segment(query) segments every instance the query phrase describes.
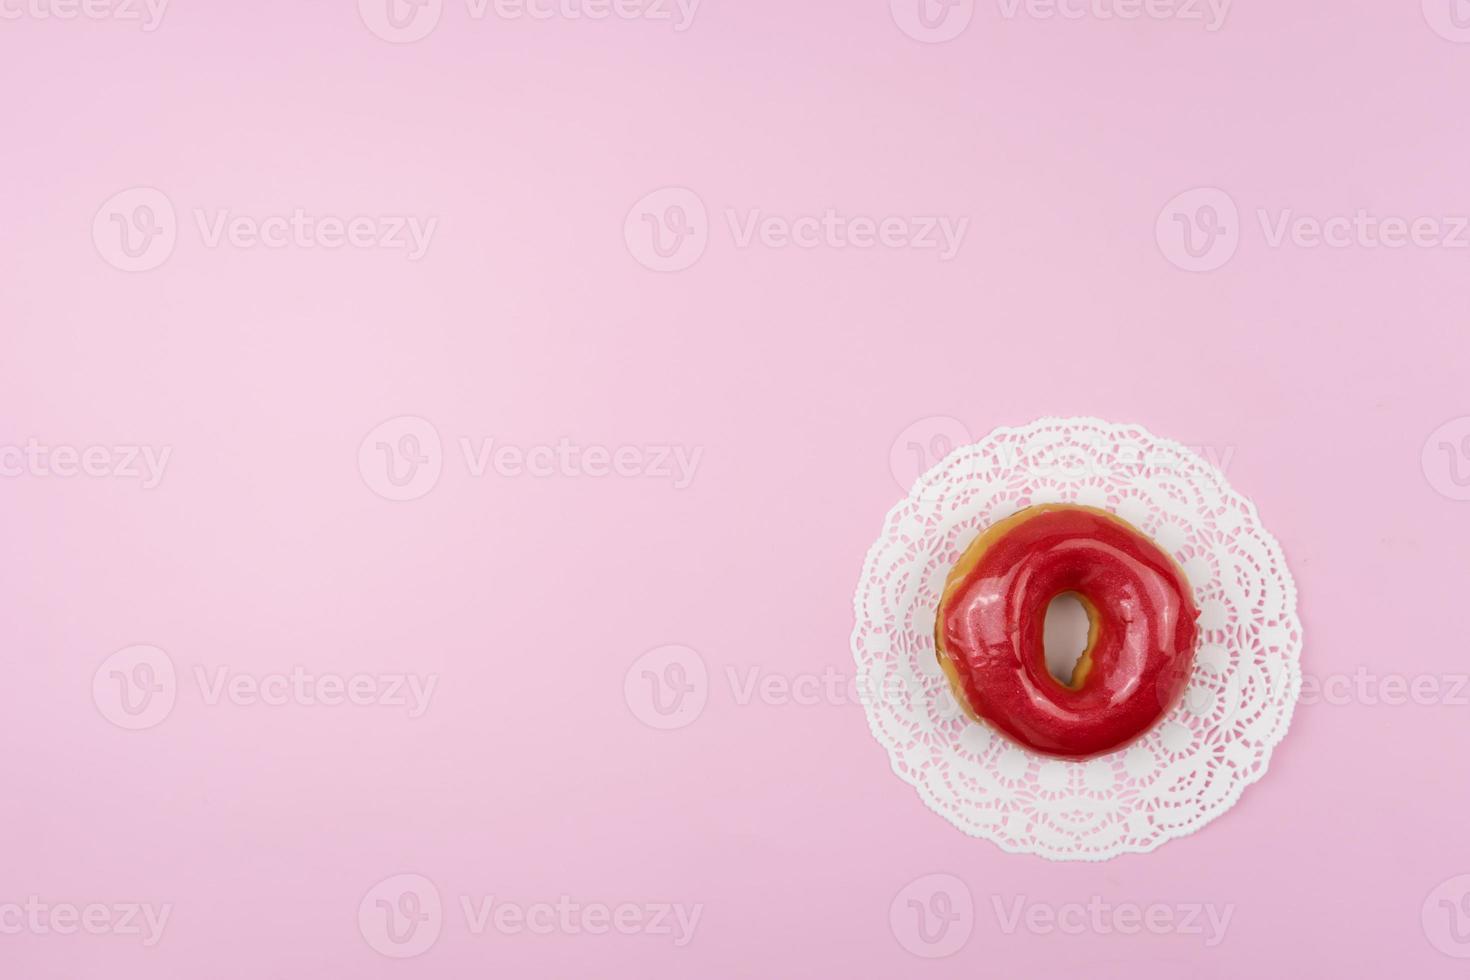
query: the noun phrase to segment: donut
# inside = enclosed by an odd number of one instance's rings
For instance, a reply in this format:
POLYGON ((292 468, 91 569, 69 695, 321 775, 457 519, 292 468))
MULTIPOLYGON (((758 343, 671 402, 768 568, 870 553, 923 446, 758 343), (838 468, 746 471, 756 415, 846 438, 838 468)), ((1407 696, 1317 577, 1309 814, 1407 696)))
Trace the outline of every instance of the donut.
POLYGON ((988 724, 1026 748, 1051 756, 1086 758, 1116 750, 1148 731, 1180 698, 1191 672, 1198 633, 1197 611, 1187 579, 1172 558, 1132 525, 1105 510, 1077 505, 1044 504, 1028 507, 982 531, 948 575, 938 608, 935 631, 937 657, 958 702, 972 719, 988 724), (1066 684, 1052 676, 1045 662, 1043 623, 1051 600, 1071 592, 1080 599, 1090 619, 1087 644, 1066 684))

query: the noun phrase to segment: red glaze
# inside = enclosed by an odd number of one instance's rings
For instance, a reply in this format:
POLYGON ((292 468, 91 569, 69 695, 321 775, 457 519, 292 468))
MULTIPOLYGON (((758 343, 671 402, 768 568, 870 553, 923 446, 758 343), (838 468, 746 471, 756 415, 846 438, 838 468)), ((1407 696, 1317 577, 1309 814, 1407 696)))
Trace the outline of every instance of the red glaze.
POLYGON ((1174 705, 1186 685, 1194 657, 1197 612, 1188 583, 1172 559, 1134 527, 1104 511, 1077 506, 1047 505, 1029 508, 982 534, 953 571, 940 606, 936 633, 941 662, 974 713, 1028 748, 1047 754, 1079 758, 1112 751, 1147 731, 1174 705), (1043 623, 1047 607, 1057 595, 1075 591, 1088 605, 1092 620, 1091 641, 1078 666, 1075 687, 1062 684, 1049 673, 1044 660, 1043 623))

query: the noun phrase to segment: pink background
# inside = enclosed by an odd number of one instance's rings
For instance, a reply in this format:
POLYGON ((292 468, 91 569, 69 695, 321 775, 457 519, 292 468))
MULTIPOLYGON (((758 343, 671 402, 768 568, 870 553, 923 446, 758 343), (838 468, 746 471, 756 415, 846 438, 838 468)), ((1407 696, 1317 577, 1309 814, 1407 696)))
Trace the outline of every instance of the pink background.
POLYGON ((1465 705, 1304 704, 1266 779, 1204 833, 1100 865, 1046 863, 961 836, 894 776, 858 705, 736 704, 725 668, 789 676, 850 670, 851 591, 885 512, 902 492, 889 461, 898 434, 932 415, 958 418, 975 434, 1049 413, 1101 415, 1213 450, 1283 544, 1300 586, 1307 674, 1463 675, 1468 504, 1442 493, 1460 472, 1420 466, 1431 433, 1470 411, 1467 250, 1268 247, 1255 210, 1440 217, 1467 213, 1464 115, 1470 48, 1435 34, 1416 4, 1238 2, 1219 32, 1177 21, 1007 19, 985 2, 954 41, 924 44, 900 31, 885 1, 706 0, 687 32, 649 21, 473 21, 451 0, 435 33, 415 44, 387 44, 348 2, 174 3, 156 32, 113 21, 0 20, 4 288, 0 290, 0 444, 172 446, 163 483, 26 474, 0 479, 0 647, 4 652, 0 901, 173 903, 161 943, 123 936, 0 935, 0 974, 17 977, 906 976, 1459 975, 1421 909, 1433 889, 1470 869, 1465 705), (434 948, 410 961, 379 956, 359 932, 358 902, 376 882, 403 871, 427 875, 444 896, 704 903, 693 943, 646 935, 469 935, 454 907, 434 948), (192 221, 195 207, 260 216, 300 208, 322 215, 435 215, 440 226, 424 259, 371 250, 206 248, 192 221), (300 666, 316 672, 436 672, 441 686, 421 719, 389 708, 207 705, 189 678, 195 666, 259 674, 300 666), (953 262, 918 250, 736 247, 724 209, 794 216, 833 208, 849 215, 967 215, 972 227, 953 262), (702 447, 696 480, 470 477, 458 455, 456 439, 702 447), (1198 935, 1003 933, 990 901, 1213 903, 1236 907, 1224 942, 1207 950, 1198 935), (364 484, 357 447, 374 425, 402 414, 429 418, 446 441, 442 480, 420 500, 389 503, 364 484), (165 649, 180 671, 178 705, 156 728, 125 732, 98 712, 91 678, 111 652, 139 642, 165 649), (941 870, 965 881, 978 908, 973 936, 949 959, 912 957, 889 929, 889 905, 908 882, 941 870), (159 187, 179 210, 178 248, 157 270, 119 272, 92 242, 93 215, 114 193, 159 187), (644 726, 623 698, 629 665, 664 643, 698 650, 712 677, 704 715, 675 732, 644 726), (685 272, 648 271, 624 244, 624 216, 647 192, 689 187, 709 209, 708 250, 685 272), (1210 273, 1177 269, 1155 242, 1155 218, 1178 192, 1220 187, 1241 209, 1238 253, 1210 273))

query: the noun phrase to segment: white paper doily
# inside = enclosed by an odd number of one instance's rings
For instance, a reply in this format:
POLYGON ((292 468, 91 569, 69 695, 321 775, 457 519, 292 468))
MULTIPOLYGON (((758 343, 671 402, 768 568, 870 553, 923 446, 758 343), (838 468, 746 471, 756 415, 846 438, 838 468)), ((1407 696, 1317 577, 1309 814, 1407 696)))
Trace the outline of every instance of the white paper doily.
POLYGON ((872 733, 888 751, 894 772, 915 787, 926 804, 961 830, 1013 852, 1031 853, 1055 860, 1103 860, 1125 853, 1150 851, 1168 839, 1193 833, 1227 810, 1267 769, 1273 748, 1285 736, 1299 692, 1301 635, 1294 584, 1278 542, 1261 526, 1254 505, 1229 487, 1221 471, 1182 445, 1141 428, 1089 418, 1047 418, 1019 428, 999 428, 975 444, 958 448, 916 481, 908 496, 888 513, 882 535, 870 549, 855 597, 856 625, 851 639, 860 689, 876 693, 864 701, 872 733), (936 661, 933 632, 937 605, 947 573, 979 531, 1031 504, 1068 501, 1105 508, 1128 520, 1177 558, 1192 586, 1202 616, 1195 667, 1181 703, 1142 739, 1112 754, 1079 763, 1029 753, 961 712, 936 661))

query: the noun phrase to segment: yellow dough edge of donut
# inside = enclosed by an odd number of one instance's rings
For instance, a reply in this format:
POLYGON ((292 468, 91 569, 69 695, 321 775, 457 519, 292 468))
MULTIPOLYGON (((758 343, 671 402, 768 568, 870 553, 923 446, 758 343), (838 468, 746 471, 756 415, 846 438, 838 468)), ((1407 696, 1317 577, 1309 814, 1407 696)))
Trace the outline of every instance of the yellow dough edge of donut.
MULTIPOLYGON (((935 627, 936 657, 957 702, 972 720, 983 722, 983 718, 969 701, 957 670, 944 644, 942 625, 944 611, 954 593, 995 541, 1020 524, 1048 511, 1085 511, 1107 519, 1135 533, 1140 533, 1132 525, 1108 511, 1085 505, 1057 504, 1041 504, 1027 507, 985 529, 968 547, 947 577, 936 614, 935 627)), ((1092 653, 1099 635, 1099 619, 1095 606, 1084 596, 1077 594, 1089 617, 1089 629, 1087 642, 1074 667, 1069 683, 1058 685, 1074 691, 1082 688, 1092 667, 1092 653)))

